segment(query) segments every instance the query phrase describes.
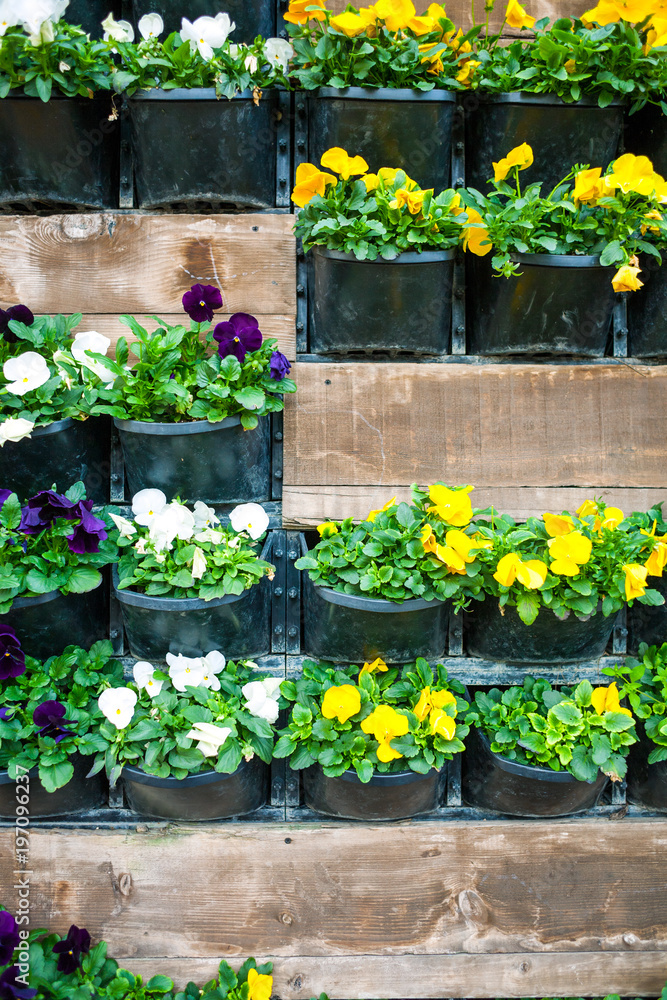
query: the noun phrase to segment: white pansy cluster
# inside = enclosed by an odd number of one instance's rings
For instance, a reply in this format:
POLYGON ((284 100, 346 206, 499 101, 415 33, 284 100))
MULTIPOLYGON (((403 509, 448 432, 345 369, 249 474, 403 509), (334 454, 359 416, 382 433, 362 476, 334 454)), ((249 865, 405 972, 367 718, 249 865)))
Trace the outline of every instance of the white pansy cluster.
POLYGON ((105 356, 111 344, 111 340, 105 336, 95 331, 79 332, 75 335, 71 350, 73 357, 84 367, 90 370, 103 382, 112 382, 115 377, 113 373, 99 361, 95 360, 89 356, 87 352, 91 352, 105 356))
POLYGON ((30 44, 37 46, 51 42, 55 39, 54 23, 61 19, 69 3, 69 0, 0 0, 0 37, 4 35, 9 27, 20 25, 29 35, 30 44))
POLYGON ((201 57, 206 61, 210 61, 214 55, 214 50, 222 47, 228 36, 235 28, 235 23, 231 21, 229 15, 221 12, 214 17, 204 16, 198 18, 192 23, 186 18, 182 18, 182 23, 180 31, 181 39, 190 43, 191 52, 198 50, 201 57))
POLYGON ((29 438, 34 428, 34 422, 24 418, 9 417, 0 424, 0 448, 4 446, 7 442, 18 442, 25 438, 29 438))
POLYGON ((268 677, 261 680, 251 681, 242 687, 242 693, 246 701, 244 706, 251 715, 264 719, 270 723, 274 723, 278 717, 281 679, 276 677, 268 677))

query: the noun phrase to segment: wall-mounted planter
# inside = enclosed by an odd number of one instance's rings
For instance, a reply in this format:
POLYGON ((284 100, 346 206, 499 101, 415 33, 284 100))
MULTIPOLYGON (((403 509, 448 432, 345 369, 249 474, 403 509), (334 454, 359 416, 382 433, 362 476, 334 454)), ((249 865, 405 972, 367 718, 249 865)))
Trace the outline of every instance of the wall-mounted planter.
POLYGON ((267 500, 270 496, 270 421, 268 417, 260 418, 256 430, 244 431, 239 416, 231 416, 215 424, 204 420, 185 423, 157 423, 113 418, 120 435, 130 496, 145 488, 159 488, 171 499, 177 496, 212 503, 246 502, 267 500))
POLYGON ((214 16, 222 10, 226 11, 235 25, 232 37, 235 42, 253 42, 256 36, 271 37, 276 36, 276 4, 270 0, 225 0, 224 4, 219 0, 188 0, 187 5, 181 0, 132 0, 132 15, 135 26, 143 15, 153 12, 160 14, 164 22, 164 31, 161 38, 174 31, 180 31, 183 15, 193 22, 201 16, 214 16))
POLYGON ((98 417, 80 421, 68 418, 34 429, 30 437, 17 442, 7 442, 0 450, 0 481, 15 492, 23 502, 41 490, 50 488, 55 484, 62 493, 79 480, 84 482, 88 498, 99 504, 108 503, 110 479, 110 430, 108 418, 98 417))
POLYGON ((667 119, 659 106, 650 104, 626 118, 624 142, 625 150, 636 155, 644 155, 649 157, 653 164, 654 170, 664 176, 667 171, 667 119))
POLYGON ((13 91, 0 101, 0 147, 3 153, 0 163, 0 206, 9 211, 46 208, 68 210, 116 208, 118 204, 118 190, 120 135, 119 120, 108 120, 113 110, 112 95, 100 91, 93 99, 55 94, 48 102, 13 91))
POLYGON ((382 166, 401 168, 423 188, 434 188, 436 194, 450 185, 451 138, 456 96, 452 92, 443 90, 426 92, 404 89, 351 87, 343 89, 321 88, 308 94, 309 138, 309 161, 318 165, 322 154, 331 147, 342 147, 351 155, 361 155, 368 163, 370 172, 376 172, 382 166))
MULTIPOLYGON (((645 642, 649 645, 660 645, 667 640, 667 604, 659 606, 642 605, 639 601, 634 601, 632 608, 627 608, 628 652, 635 654, 641 642, 645 642)), ((667 602, 667 574, 661 578, 649 577, 649 586, 663 595, 667 602)))
MULTIPOLYGON (((403 663, 415 660, 419 655, 431 660, 443 655, 447 639, 449 605, 442 601, 408 600, 402 603, 341 593, 329 588, 313 585, 305 572, 303 578, 304 604, 304 647, 307 654, 336 662, 358 663, 369 662, 379 656, 387 662, 403 663)), ((301 537, 301 555, 307 554, 307 544, 301 537)))
POLYGON ((0 620, 14 629, 25 653, 42 661, 55 654, 60 654, 67 645, 76 645, 88 650, 96 641, 108 637, 109 619, 107 602, 108 586, 105 579, 97 588, 86 593, 62 595, 58 590, 33 597, 16 597, 11 608, 6 614, 0 616, 0 620))
POLYGON ((614 268, 600 266, 599 256, 578 256, 516 253, 511 256, 520 266, 518 275, 507 278, 494 275, 490 256, 480 257, 466 256, 467 278, 468 354, 505 355, 542 354, 599 357, 604 355, 610 329, 615 294, 611 282, 614 268))
POLYGON ((29 791, 29 813, 31 822, 36 819, 62 816, 62 817, 96 808, 104 804, 107 793, 106 778, 102 772, 87 780, 86 776, 92 765, 92 758, 75 754, 71 759, 74 769, 73 777, 66 785, 50 793, 45 790, 39 779, 37 766, 28 772, 29 782, 21 782, 17 785, 14 779, 10 778, 7 771, 0 771, 0 819, 16 819, 17 787, 29 791))
POLYGON ((446 767, 441 771, 432 770, 427 774, 419 774, 410 770, 389 774, 376 773, 368 783, 362 783, 354 770, 348 770, 338 777, 327 777, 318 764, 303 771, 304 802, 307 807, 317 812, 334 817, 370 821, 387 821, 403 819, 434 811, 441 804, 446 772, 446 767))
POLYGON ((101 23, 111 12, 117 19, 121 14, 121 3, 115 0, 69 0, 69 4, 62 18, 72 25, 79 25, 95 39, 101 39, 103 34, 101 23))
POLYGON ((522 621, 515 607, 505 607, 501 613, 496 599, 488 595, 484 601, 472 603, 469 611, 464 613, 464 625, 468 655, 507 663, 548 664, 564 663, 598 658, 603 655, 617 619, 617 614, 605 618, 600 611, 586 620, 580 620, 572 613, 563 621, 546 608, 542 608, 534 622, 529 626, 522 621))
POLYGON ((643 722, 638 722, 636 731, 640 741, 630 748, 628 759, 627 782, 627 798, 629 802, 663 812, 667 812, 667 761, 648 764, 648 755, 658 747, 646 736, 643 722))
MULTIPOLYGON (((222 650, 228 659, 253 658, 267 654, 270 650, 270 594, 266 578, 240 595, 229 595, 206 602, 197 598, 181 599, 149 596, 129 589, 118 590, 118 572, 115 566, 113 572, 114 595, 120 603, 131 655, 138 659, 163 660, 167 652, 189 656, 200 656, 214 650, 222 650)), ((265 543, 260 559, 267 559, 270 553, 271 537, 265 543)))
POLYGON ((645 286, 627 296, 628 319, 628 354, 633 357, 667 357, 667 259, 661 266, 656 259, 646 254, 641 259, 642 270, 640 277, 645 286))
POLYGON ((493 175, 493 165, 515 147, 525 142, 534 150, 534 164, 521 174, 522 186, 542 180, 542 194, 546 195, 577 164, 606 167, 616 156, 623 128, 623 106, 616 102, 601 110, 594 97, 584 98, 575 103, 566 103, 554 95, 513 92, 499 95, 466 95, 464 99, 466 144, 466 184, 484 191, 493 175))
POLYGON ((143 209, 159 207, 209 205, 261 209, 274 207, 276 199, 276 171, 277 125, 280 116, 278 90, 266 89, 256 105, 251 91, 243 91, 230 100, 226 98, 216 99, 214 89, 176 89, 169 91, 154 90, 138 92, 127 100, 131 124, 137 207, 143 209))
POLYGON ((468 739, 463 763, 462 794, 465 803, 507 815, 525 817, 557 817, 585 811, 596 805, 607 783, 607 777, 599 771, 595 782, 590 783, 577 780, 569 771, 554 771, 550 768, 528 765, 511 760, 491 751, 489 739, 484 733, 472 728, 468 739))
POLYGON ((447 353, 450 341, 452 290, 455 250, 445 250, 403 253, 393 260, 358 261, 353 254, 313 247, 314 281, 310 349, 314 353, 383 352, 405 352, 434 355, 447 353))
POLYGON ((237 770, 230 774, 206 771, 180 779, 172 777, 161 778, 153 776, 138 768, 128 765, 123 768, 121 779, 129 808, 146 817, 195 821, 220 819, 243 815, 257 810, 268 801, 270 768, 256 756, 252 761, 242 761, 237 770))

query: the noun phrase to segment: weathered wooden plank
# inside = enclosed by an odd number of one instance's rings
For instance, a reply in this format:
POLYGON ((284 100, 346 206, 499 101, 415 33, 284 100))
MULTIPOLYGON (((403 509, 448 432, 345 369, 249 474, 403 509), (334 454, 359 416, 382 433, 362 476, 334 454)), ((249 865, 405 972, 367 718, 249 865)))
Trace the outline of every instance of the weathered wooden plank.
MULTIPOLYGON (((660 502, 667 504, 667 487, 660 489, 563 487, 539 488, 487 487, 475 490, 470 496, 474 507, 483 508, 493 504, 499 512, 508 514, 518 521, 523 521, 528 517, 546 512, 559 513, 565 510, 575 511, 586 498, 599 497, 608 504, 620 507, 624 512, 643 511, 660 502)), ((292 486, 286 484, 283 491, 283 525, 288 528, 311 528, 326 520, 338 520, 350 517, 361 520, 373 509, 379 509, 394 495, 400 500, 410 501, 411 493, 410 487, 342 486, 292 486)))
MULTIPOLYGON (((576 996, 605 996, 612 993, 624 996, 650 996, 660 993, 665 979, 664 959, 653 952, 632 953, 630 944, 627 952, 605 953, 603 961, 598 953, 542 954, 403 956, 391 957, 357 956, 274 958, 274 995, 285 1000, 300 1000, 326 993, 333 1000, 382 997, 393 998, 495 997, 576 996)), ((189 979, 201 984, 216 976, 216 960, 160 959, 159 972, 171 976, 179 986, 189 979)), ((130 970, 147 978, 158 970, 158 963, 153 959, 131 959, 126 963, 130 970)), ((256 955, 258 962, 270 960, 272 956, 256 955)), ((230 963, 238 968, 239 961, 230 963)))
POLYGON ((149 216, 106 213, 102 214, 0 217, 0 307, 24 301, 35 313, 180 313, 182 295, 195 282, 214 284, 221 289, 225 309, 230 312, 245 311, 255 314, 295 315, 295 241, 291 231, 293 220, 289 215, 179 215, 149 216))
POLYGON ((555 486, 663 488, 665 482, 664 443, 667 436, 666 367, 628 366, 468 365, 368 364, 298 364, 296 374, 300 390, 285 411, 285 486, 376 486, 388 489, 437 479, 454 484, 470 483, 479 487, 555 486))
MULTIPOLYGON (((47 831, 32 826, 30 864, 32 871, 32 924, 65 932, 71 923, 87 927, 94 938, 105 938, 117 960, 161 957, 207 959, 262 954, 284 957, 353 956, 381 956, 516 953, 597 953, 662 951, 667 945, 667 909, 664 905, 664 853, 667 846, 667 825, 659 819, 611 823, 584 820, 541 822, 430 822, 384 826, 341 824, 247 824, 157 829, 139 826, 144 833, 47 831)), ((14 885, 13 831, 7 828, 0 833, 0 885, 14 885)), ((7 908, 16 904, 11 888, 2 899, 7 908)), ((410 985, 402 978, 395 983, 396 996, 410 985)), ((448 997, 453 991, 445 984, 437 984, 448 997)), ((384 982, 374 995, 385 996, 384 982)))

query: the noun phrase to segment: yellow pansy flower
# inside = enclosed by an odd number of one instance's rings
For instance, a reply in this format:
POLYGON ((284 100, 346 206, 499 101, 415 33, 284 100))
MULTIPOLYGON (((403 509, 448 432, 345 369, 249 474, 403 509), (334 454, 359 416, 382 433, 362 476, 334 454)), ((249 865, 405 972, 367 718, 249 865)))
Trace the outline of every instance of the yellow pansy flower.
POLYGON ((648 231, 654 233, 659 233, 660 229, 658 226, 650 225, 650 221, 662 221, 663 217, 661 213, 654 209, 648 212, 644 215, 644 219, 648 220, 648 222, 641 225, 641 234, 644 235, 648 231))
POLYGON ((615 530, 619 524, 624 520, 624 512, 619 508, 610 506, 605 508, 601 515, 600 523, 599 527, 608 529, 609 530, 615 530))
POLYGON ((637 156, 631 153, 627 153, 616 159, 612 165, 612 172, 610 176, 613 180, 616 186, 626 193, 631 191, 643 195, 651 195, 656 187, 655 174, 651 160, 645 156, 637 156))
POLYGON ((558 575, 575 576, 580 572, 580 567, 589 561, 592 550, 592 541, 579 531, 572 531, 569 533, 549 540, 549 553, 551 560, 550 571, 558 575))
POLYGON ((353 685, 346 684, 329 688, 324 694, 321 711, 324 718, 330 719, 337 718, 339 722, 343 723, 360 711, 361 705, 360 691, 353 685))
POLYGON ((536 18, 527 15, 525 10, 518 2, 518 0, 509 0, 506 10, 506 24, 517 29, 531 29, 535 23, 536 18))
POLYGON ((573 59, 567 59, 564 64, 564 68, 567 74, 569 75, 573 74, 576 70, 576 61, 573 59))
POLYGON ((479 60, 467 59, 460 65, 460 69, 456 76, 455 80, 465 86, 469 86, 471 85, 475 70, 482 64, 479 60))
POLYGON ((365 174, 368 170, 368 163, 360 156, 350 157, 346 151, 339 147, 332 147, 323 154, 321 158, 321 165, 337 173, 343 180, 347 180, 351 176, 365 174))
POLYGON ((533 151, 529 144, 524 143, 516 147, 509 152, 506 157, 497 162, 493 162, 494 174, 494 180, 498 182, 505 179, 512 169, 516 167, 519 170, 523 170, 531 166, 533 162, 533 151))
POLYGON ((618 293, 638 290, 644 283, 637 277, 641 272, 640 267, 626 264, 620 267, 612 279, 612 284, 614 291, 618 293))
POLYGON ((528 560, 524 562, 517 553, 512 552, 501 558, 498 563, 496 571, 492 576, 503 586, 510 587, 517 580, 528 589, 537 589, 544 584, 547 573, 547 565, 540 560, 528 560))
MULTIPOLYGON (((464 35, 462 30, 458 28, 458 31, 454 30, 448 32, 444 35, 444 39, 455 54, 465 54, 472 51, 472 45, 467 41, 463 41, 464 35)), ((475 65, 481 65, 478 61, 475 65)))
POLYGON ((398 31, 408 26, 410 21, 416 16, 416 9, 411 0, 377 0, 374 6, 377 17, 384 21, 389 31, 398 31))
POLYGON ((608 711, 616 712, 620 712, 627 715, 632 718, 632 712, 627 709, 620 706, 619 696, 616 682, 612 682, 608 687, 599 687, 594 689, 591 698, 591 705, 599 716, 608 711))
POLYGON ((667 565, 667 543, 665 540, 667 536, 663 536, 663 538, 655 541, 656 543, 648 559, 644 565, 647 571, 647 575, 661 577, 663 576, 663 571, 667 565))
POLYGON ((409 21, 407 26, 413 33, 417 37, 434 31, 437 25, 432 18, 427 15, 423 16, 416 16, 409 21))
POLYGON ((574 530, 574 523, 572 517, 568 515, 555 515, 546 511, 543 515, 543 519, 547 533, 552 537, 562 536, 574 530))
POLYGON ((364 673, 372 674, 376 672, 387 672, 389 668, 383 659, 378 657, 371 663, 365 662, 359 674, 359 679, 364 673))
POLYGON ((327 521, 317 526, 317 530, 321 538, 327 538, 339 532, 339 529, 336 523, 332 521, 327 521))
MULTIPOLYGON (((433 55, 425 54, 420 59, 421 63, 432 63, 427 72, 436 75, 441 74, 444 70, 444 66, 441 57, 440 52, 435 52, 433 55)), ((432 51, 436 47, 434 43, 426 43, 418 46, 419 52, 428 53, 432 51)))
POLYGON ((386 503, 383 507, 379 509, 371 510, 365 520, 367 521, 374 522, 378 514, 384 512, 393 506, 396 502, 396 498, 395 496, 386 503))
POLYGON ((385 763, 403 756, 400 752, 391 747, 390 742, 393 738, 407 734, 409 730, 409 725, 407 717, 397 712, 390 706, 380 704, 361 724, 362 731, 374 737, 379 744, 377 751, 378 759, 385 763))
POLYGON ((364 182, 367 192, 369 193, 373 191, 378 187, 379 183, 379 178, 377 174, 370 173, 365 175, 360 179, 364 182))
POLYGON ((647 567, 634 563, 622 565, 625 573, 625 596, 627 601, 643 596, 646 588, 646 579, 648 574, 647 567))
POLYGON ((450 572, 462 575, 466 574, 466 564, 464 559, 453 549, 447 545, 443 545, 436 543, 431 551, 432 551, 435 557, 447 567, 450 572))
POLYGON ((333 29, 342 33, 351 38, 356 37, 364 32, 367 26, 367 22, 357 14, 352 12, 344 12, 332 18, 329 23, 333 29))
POLYGON ((435 484, 429 487, 429 498, 434 505, 426 509, 430 513, 435 513, 442 521, 455 527, 464 527, 472 520, 472 508, 469 493, 474 487, 468 486, 459 490, 453 490, 440 484, 435 484))
MULTIPOLYGON (((395 193, 395 202, 390 203, 390 207, 400 207, 407 206, 409 213, 416 216, 422 210, 423 200, 428 191, 422 190, 410 191, 404 188, 398 188, 395 193)), ((433 189, 430 189, 430 194, 433 195, 433 189)))
POLYGON ((434 552, 436 543, 435 536, 431 525, 427 523, 422 527, 421 534, 421 540, 426 552, 434 552))
POLYGON ((596 501, 592 500, 585 500, 576 511, 576 513, 579 518, 583 518, 588 516, 597 515, 598 511, 598 505, 596 501))
POLYGON ((248 996, 249 1000, 270 1000, 273 983, 273 977, 269 975, 262 975, 258 973, 256 969, 252 968, 248 970, 247 982, 249 989, 248 996))
POLYGON ((429 715, 429 726, 430 732, 434 735, 438 735, 448 740, 454 739, 456 731, 456 724, 455 719, 439 708, 434 708, 429 715))
POLYGON ((603 25, 624 20, 634 23, 644 20, 649 14, 661 13, 665 6, 663 0, 600 0, 596 6, 582 15, 581 20, 586 26, 594 22, 603 25))
POLYGON ((283 16, 285 21, 300 25, 304 25, 310 20, 322 21, 326 17, 324 5, 324 0, 291 0, 288 10, 283 16), (322 8, 319 10, 306 10, 307 7, 317 7, 322 8))
POLYGON ((445 9, 445 7, 438 3, 431 3, 428 8, 427 15, 435 21, 438 21, 447 19, 447 15, 445 9))
POLYGON ((574 201, 577 206, 583 203, 588 204, 595 204, 601 197, 612 194, 616 188, 616 183, 612 176, 601 177, 601 168, 597 167, 580 171, 575 175, 575 184, 573 192, 574 201))
POLYGON ((336 180, 332 175, 322 171, 312 164, 304 163, 298 166, 296 172, 296 181, 291 200, 299 207, 304 207, 316 195, 324 195, 327 186, 336 184, 336 180))
POLYGON ((421 723, 433 709, 441 710, 447 705, 454 705, 453 717, 456 717, 456 697, 449 690, 431 691, 430 686, 426 686, 420 693, 419 699, 413 710, 413 712, 421 723))
MULTIPOLYGON (((483 256, 489 253, 493 248, 492 244, 489 239, 488 231, 485 227, 472 225, 462 230, 462 242, 464 250, 472 253, 478 256, 483 256)), ((482 218, 478 211, 471 208, 466 209, 467 218, 469 223, 482 223, 482 218)))

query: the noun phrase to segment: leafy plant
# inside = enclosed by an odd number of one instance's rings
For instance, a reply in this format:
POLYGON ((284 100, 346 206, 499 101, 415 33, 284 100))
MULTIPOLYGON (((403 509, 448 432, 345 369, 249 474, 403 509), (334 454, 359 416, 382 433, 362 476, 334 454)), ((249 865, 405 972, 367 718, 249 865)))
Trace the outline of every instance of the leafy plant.
POLYGON ((628 700, 636 716, 642 720, 646 736, 656 745, 647 758, 650 764, 667 760, 667 643, 657 646, 649 646, 645 643, 640 643, 638 658, 626 657, 624 664, 617 664, 613 667, 604 668, 603 672, 616 678, 620 686, 619 696, 628 700))
POLYGON ((236 974, 225 960, 221 961, 217 979, 210 980, 200 991, 194 983, 188 983, 184 991, 176 995, 176 1000, 237 1000, 269 1000, 272 991, 273 979, 270 974, 273 967, 272 963, 268 962, 258 966, 253 957, 246 959, 236 974))
POLYGON ((275 758, 289 758, 289 766, 296 770, 319 764, 327 776, 336 777, 353 767, 362 782, 367 783, 375 773, 393 773, 407 769, 426 775, 433 768, 440 770, 453 755, 463 750, 468 727, 456 719, 468 706, 463 685, 449 677, 441 663, 434 670, 423 657, 402 669, 390 668, 379 658, 361 668, 304 661, 302 676, 298 680, 282 682, 281 693, 293 706, 289 726, 280 733, 273 753, 275 758))
POLYGON ((630 746, 637 742, 634 720, 629 710, 620 707, 618 693, 615 684, 594 689, 588 680, 581 681, 576 688, 563 687, 560 691, 554 690, 546 680, 527 676, 521 687, 513 686, 504 690, 493 688, 487 692, 478 691, 465 721, 483 732, 489 738, 491 750, 508 759, 537 766, 546 766, 556 771, 567 770, 579 781, 593 782, 600 770, 614 781, 622 780, 627 770, 626 758, 630 746))

